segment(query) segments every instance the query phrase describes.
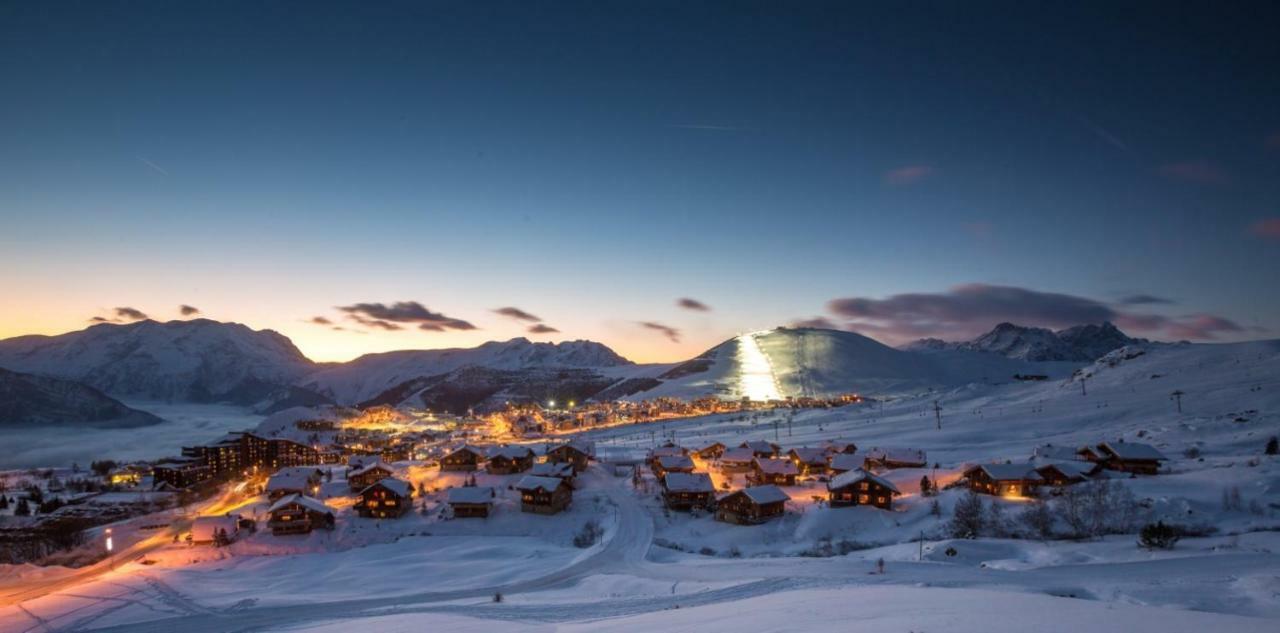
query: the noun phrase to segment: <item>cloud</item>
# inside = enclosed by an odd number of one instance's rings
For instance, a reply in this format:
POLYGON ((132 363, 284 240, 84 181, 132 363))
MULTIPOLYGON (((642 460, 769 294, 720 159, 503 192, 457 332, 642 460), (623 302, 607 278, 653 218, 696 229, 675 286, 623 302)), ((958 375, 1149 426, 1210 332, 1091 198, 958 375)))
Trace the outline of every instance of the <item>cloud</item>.
POLYGON ((141 162, 155 171, 167 177, 171 174, 156 164, 146 159, 141 157, 137 157, 140 162, 141 162))
POLYGON ((449 330, 463 331, 478 329, 469 322, 431 311, 416 301, 402 301, 389 305, 378 303, 358 303, 346 306, 338 306, 337 309, 348 314, 348 318, 367 326, 392 331, 405 329, 399 324, 414 324, 422 331, 443 332, 449 330))
POLYGON ((541 322, 542 318, 515 307, 501 307, 503 308, 494 309, 493 312, 502 316, 517 320, 532 322, 541 322))
POLYGON ((202 312, 197 308, 190 305, 183 304, 179 306, 179 311, 181 315, 186 316, 191 316, 200 314, 202 312))
POLYGON ((933 175, 935 171, 932 167, 921 165, 910 165, 897 168, 886 172, 883 177, 885 184, 892 186, 905 186, 919 182, 933 175))
POLYGON ((559 333, 559 330, 546 324, 539 323, 530 326, 527 328, 527 332, 533 334, 544 334, 559 333))
POLYGON ((657 322, 637 322, 641 327, 660 332, 672 342, 679 343, 681 334, 680 330, 657 322))
POLYGON ((114 322, 113 320, 105 317, 99 316, 94 316, 89 319, 90 322, 97 323, 105 323, 114 322))
POLYGON ((1204 161, 1191 161, 1164 165, 1158 168, 1157 172, 1166 177, 1196 184, 1220 186, 1229 184, 1231 179, 1228 173, 1220 167, 1204 161))
POLYGON ((148 315, 137 309, 130 307, 117 307, 113 310, 116 316, 121 319, 134 321, 147 319, 148 315))
POLYGON ((1266 239, 1276 240, 1280 240, 1280 218, 1267 218, 1259 221, 1250 226, 1249 231, 1252 235, 1266 239))
POLYGON ((1211 340, 1217 338, 1221 334, 1226 334, 1243 332, 1244 328, 1230 319, 1218 316, 1206 314, 1189 315, 1172 323, 1166 328, 1170 335, 1180 339, 1188 339, 1211 340))
POLYGON ((310 323, 318 325, 326 325, 324 326, 332 325, 332 321, 324 316, 313 316, 309 321, 310 323))
POLYGON ((806 328, 829 329, 837 330, 840 329, 839 325, 825 317, 814 317, 807 319, 800 319, 791 321, 789 326, 795 328, 806 328))
POLYGON ((1135 294, 1123 297, 1118 302, 1124 305, 1166 305, 1176 303, 1169 299, 1146 294, 1135 294))
POLYGON ((681 308, 694 311, 699 311, 704 312, 711 311, 711 307, 700 301, 690 298, 685 297, 677 300, 676 305, 681 308))

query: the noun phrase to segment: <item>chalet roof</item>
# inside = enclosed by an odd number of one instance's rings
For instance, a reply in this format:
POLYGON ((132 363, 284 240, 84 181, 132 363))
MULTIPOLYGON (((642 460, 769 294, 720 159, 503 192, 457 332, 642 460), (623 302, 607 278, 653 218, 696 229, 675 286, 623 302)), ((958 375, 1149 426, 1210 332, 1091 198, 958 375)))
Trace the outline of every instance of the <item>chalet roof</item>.
POLYGON ((573 476, 573 466, 567 463, 555 462, 535 463, 529 473, 531 475, 545 477, 552 477, 561 478, 573 476))
POLYGON ((390 465, 380 461, 374 461, 376 462, 369 463, 349 473, 348 478, 352 476, 360 476, 376 469, 391 473, 395 472, 390 465))
POLYGON ((309 488, 311 483, 309 474, 291 469, 284 469, 272 475, 268 480, 266 487, 266 492, 289 491, 305 491, 309 488))
POLYGON ((1123 460, 1143 460, 1162 461, 1168 459, 1161 452, 1148 444, 1128 442, 1105 442, 1098 445, 1099 449, 1123 460))
POLYGON ((698 451, 704 451, 710 449, 717 448, 725 448, 725 446, 722 442, 716 441, 700 445, 695 449, 698 451))
POLYGON ((925 464, 927 461, 925 451, 919 449, 903 448, 883 448, 877 447, 872 449, 866 454, 866 458, 875 461, 880 461, 910 464, 925 464))
POLYGON ((985 472, 989 478, 996 481, 1015 480, 1039 480, 1043 478, 1033 468, 1030 464, 983 464, 969 468, 965 474, 978 470, 985 472))
POLYGON ((755 456, 753 451, 749 448, 743 447, 725 450, 719 461, 732 463, 737 462, 748 463, 754 460, 755 456))
POLYGON ((674 492, 715 493, 714 485, 709 475, 705 473, 688 473, 672 472, 665 475, 663 481, 664 486, 668 491, 674 492))
POLYGON ((464 444, 454 448, 446 453, 446 456, 464 452, 468 452, 478 457, 483 458, 486 454, 486 450, 481 447, 469 444, 464 444))
POLYGON ((1035 448, 1033 452, 1033 459, 1039 459, 1061 461, 1082 461, 1077 448, 1065 446, 1044 445, 1035 448))
POLYGON ((798 475, 799 471, 797 465, 789 459, 777 458, 756 458, 754 462, 755 467, 765 474, 776 475, 798 475))
POLYGON ((685 455, 664 455, 657 458, 658 466, 664 470, 683 469, 690 469, 694 468, 694 463, 691 458, 685 455))
POLYGON ((493 459, 499 457, 515 460, 533 457, 534 453, 530 447, 519 445, 511 445, 507 446, 499 446, 490 448, 488 452, 488 458, 493 459))
POLYGON ((758 440, 756 441, 748 441, 740 445, 741 448, 748 448, 755 452, 765 452, 772 453, 778 450, 778 446, 766 441, 758 440))
POLYGON ((825 440, 819 443, 819 447, 825 450, 840 452, 844 452, 851 447, 856 451, 857 445, 853 442, 841 439, 833 439, 829 440, 825 440))
POLYGON ((858 468, 840 474, 832 478, 828 483, 828 490, 834 490, 847 487, 865 480, 870 481, 888 489, 894 493, 901 494, 897 487, 886 479, 869 472, 862 468, 858 468))
POLYGON ((774 485, 763 485, 745 488, 732 494, 742 493, 746 495, 751 501, 757 504, 764 504, 790 500, 790 497, 780 488, 774 485))
POLYGON ((354 468, 358 468, 377 462, 381 461, 380 455, 350 455, 347 461, 349 467, 354 468))
POLYGON ((595 452, 595 446, 594 442, 579 439, 575 439, 552 446, 547 450, 547 454, 561 449, 571 449, 589 456, 594 456, 595 452))
POLYGON ((457 503, 474 504, 489 504, 494 502, 495 493, 492 487, 483 487, 471 486, 469 487, 457 487, 448 489, 447 494, 447 502, 453 504, 457 503))
POLYGON ((665 456, 682 456, 687 454, 686 449, 678 446, 662 446, 652 450, 651 455, 655 458, 659 458, 665 456))
POLYGON ((332 509, 318 499, 300 494, 295 493, 283 497, 277 501, 268 508, 267 512, 271 513, 295 503, 303 508, 314 512, 332 514, 332 509))
POLYGON ((1072 461, 1063 461, 1046 463, 1037 467, 1035 471, 1040 472, 1049 468, 1054 468, 1064 475, 1070 477, 1078 477, 1083 478, 1089 476, 1089 472, 1093 469, 1095 465, 1089 462, 1074 460, 1072 461))
POLYGON ((532 475, 526 475, 516 484, 515 488, 522 491, 531 490, 541 490, 549 492, 556 490, 561 485, 563 485, 563 480, 555 477, 547 477, 532 475))
POLYGON ((790 450, 789 454, 793 456, 801 462, 807 464, 812 464, 819 463, 826 464, 828 457, 827 449, 810 447, 798 447, 790 450))
POLYGON ((413 488, 411 484, 407 481, 392 477, 388 477, 380 480, 370 485, 360 492, 362 495, 369 490, 375 487, 381 487, 386 489, 401 497, 406 497, 411 496, 413 488))
POLYGON ((832 456, 828 466, 833 470, 846 471, 854 470, 863 466, 863 459, 853 454, 839 453, 832 456))

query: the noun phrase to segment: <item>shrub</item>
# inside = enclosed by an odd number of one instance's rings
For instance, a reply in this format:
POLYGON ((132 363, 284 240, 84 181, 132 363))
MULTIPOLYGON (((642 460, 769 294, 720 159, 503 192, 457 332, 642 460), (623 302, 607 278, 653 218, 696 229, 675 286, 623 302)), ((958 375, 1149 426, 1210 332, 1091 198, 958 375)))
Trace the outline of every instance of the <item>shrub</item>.
POLYGON ((1280 454, 1280 438, 1273 436, 1268 440, 1264 451, 1266 455, 1276 455, 1280 454))
POLYGON ((1139 546, 1149 549, 1172 549, 1181 536, 1179 531, 1176 527, 1167 525, 1160 520, 1153 524, 1147 524, 1140 531, 1139 546))
POLYGON ((596 544, 602 536, 604 531, 597 520, 593 519, 588 521, 573 539, 574 546, 580 548, 588 548, 596 544))
POLYGON ((982 532, 984 525, 984 508, 982 500, 976 492, 970 491, 956 503, 949 529, 951 536, 958 538, 975 538, 982 532))

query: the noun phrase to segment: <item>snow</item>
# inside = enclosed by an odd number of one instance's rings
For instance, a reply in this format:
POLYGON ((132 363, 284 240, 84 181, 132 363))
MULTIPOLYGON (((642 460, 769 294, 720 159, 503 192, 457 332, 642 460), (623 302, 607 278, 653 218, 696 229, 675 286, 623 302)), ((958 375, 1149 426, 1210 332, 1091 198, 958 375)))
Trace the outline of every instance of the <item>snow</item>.
POLYGON ((664 475, 664 487, 671 492, 714 492, 714 485, 710 477, 705 473, 688 473, 672 472, 664 475))
POLYGON ((855 470, 851 470, 832 477, 828 484, 828 489, 833 490, 846 487, 864 480, 872 481, 894 492, 900 492, 896 486, 890 481, 859 468, 855 470))

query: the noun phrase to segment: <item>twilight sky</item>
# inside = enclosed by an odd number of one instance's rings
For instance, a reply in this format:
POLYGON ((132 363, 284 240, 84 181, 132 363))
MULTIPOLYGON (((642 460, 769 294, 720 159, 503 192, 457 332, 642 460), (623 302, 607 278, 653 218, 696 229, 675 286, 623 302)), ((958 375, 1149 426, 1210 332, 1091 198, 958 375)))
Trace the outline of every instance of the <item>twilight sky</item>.
POLYGON ((214 317, 282 331, 316 360, 342 360, 370 351, 468 345, 523 335, 535 340, 595 339, 640 362, 683 359, 739 332, 801 321, 856 330, 892 344, 923 336, 967 338, 1003 320, 1056 327, 1110 318, 1132 334, 1164 339, 1231 340, 1280 337, 1280 6, 1275 3, 1138 4, 950 3, 629 3, 303 3, 40 2, 0 4, 0 337, 81 329, 94 319, 214 317))

